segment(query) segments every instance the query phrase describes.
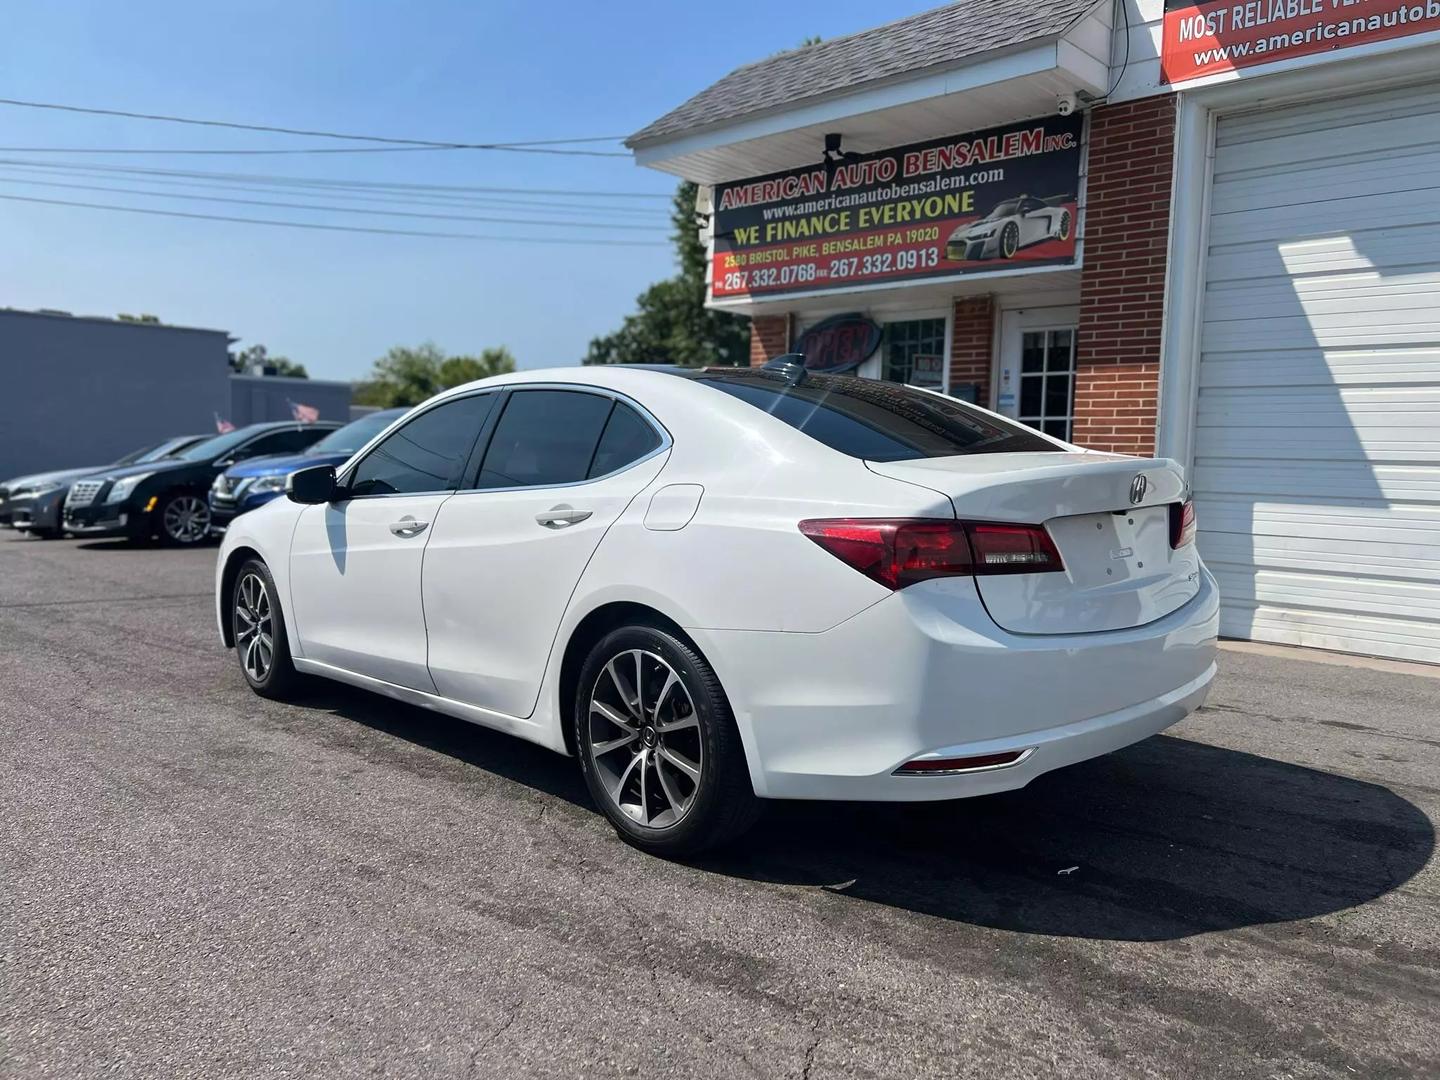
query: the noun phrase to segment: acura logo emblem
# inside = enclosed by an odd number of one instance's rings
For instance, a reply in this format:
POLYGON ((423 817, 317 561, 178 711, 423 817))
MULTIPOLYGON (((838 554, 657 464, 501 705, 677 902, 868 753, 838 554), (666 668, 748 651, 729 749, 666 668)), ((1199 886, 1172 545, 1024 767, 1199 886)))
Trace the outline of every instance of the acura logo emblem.
POLYGON ((1129 500, 1132 505, 1138 505, 1144 499, 1148 486, 1148 481, 1144 474, 1136 474, 1131 482, 1129 490, 1129 500))

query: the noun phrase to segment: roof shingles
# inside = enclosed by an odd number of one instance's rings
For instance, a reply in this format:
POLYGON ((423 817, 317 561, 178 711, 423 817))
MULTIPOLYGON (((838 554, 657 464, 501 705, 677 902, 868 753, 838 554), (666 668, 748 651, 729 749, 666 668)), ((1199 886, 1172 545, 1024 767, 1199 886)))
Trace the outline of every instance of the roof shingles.
POLYGON ((629 146, 877 82, 959 62, 984 53, 1063 34, 1098 4, 1096 0, 964 0, 875 28, 784 53, 740 67, 627 139, 629 146))

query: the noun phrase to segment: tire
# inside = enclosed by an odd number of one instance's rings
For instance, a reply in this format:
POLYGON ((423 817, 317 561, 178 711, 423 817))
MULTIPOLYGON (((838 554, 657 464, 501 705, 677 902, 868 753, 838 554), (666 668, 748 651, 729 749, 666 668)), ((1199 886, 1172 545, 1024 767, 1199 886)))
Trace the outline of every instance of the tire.
POLYGON ((62 529, 54 528, 47 528, 33 528, 29 530, 30 534, 42 540, 53 540, 60 539, 63 535, 62 529))
POLYGON ((187 491, 169 493, 161 503, 157 520, 159 536, 164 544, 179 547, 192 547, 209 540, 210 513, 206 497, 187 491))
POLYGON ((1057 238, 1063 242, 1069 239, 1072 223, 1072 218, 1070 212, 1066 211, 1061 216, 1057 234, 1057 238))
POLYGON ((1018 225, 1012 221, 1006 224, 1002 231, 1000 239, 1000 255, 1007 260, 1014 257, 1019 250, 1020 230, 1018 225))
POLYGON ((288 638, 275 584, 266 564, 257 558, 244 562, 237 574, 232 589, 230 616, 236 655, 244 678, 257 695, 276 700, 290 700, 296 695, 304 679, 294 668, 288 645, 288 638))
POLYGON ((745 758, 729 703, 711 666, 691 646, 661 629, 633 624, 610 632, 592 649, 580 672, 572 718, 574 741, 585 781, 593 798, 622 839, 647 852, 664 857, 683 857, 735 840, 755 823, 761 804, 753 793, 745 758), (635 686, 641 690, 637 709, 635 686))

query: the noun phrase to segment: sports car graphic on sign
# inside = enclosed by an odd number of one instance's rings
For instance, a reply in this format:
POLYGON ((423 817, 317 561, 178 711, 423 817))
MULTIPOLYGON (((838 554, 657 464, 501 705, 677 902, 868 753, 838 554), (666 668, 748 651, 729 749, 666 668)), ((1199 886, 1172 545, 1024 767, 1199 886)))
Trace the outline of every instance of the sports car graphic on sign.
POLYGON ((954 229, 946 244, 945 257, 951 261, 968 261, 998 258, 1011 259, 1023 248, 1050 240, 1068 241, 1073 227, 1073 217, 1066 205, 1073 196, 1065 195, 1042 199, 1027 194, 998 203, 983 219, 954 229))

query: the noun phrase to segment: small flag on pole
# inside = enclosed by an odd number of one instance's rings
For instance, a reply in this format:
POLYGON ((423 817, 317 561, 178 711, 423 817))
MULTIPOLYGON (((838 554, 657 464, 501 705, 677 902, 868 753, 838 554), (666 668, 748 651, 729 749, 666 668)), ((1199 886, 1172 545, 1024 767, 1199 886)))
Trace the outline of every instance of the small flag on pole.
POLYGON ((306 423, 316 422, 319 418, 319 410, 312 406, 294 402, 287 399, 292 411, 292 415, 297 422, 306 423))
POLYGON ((217 432, 222 434, 235 431, 235 426, 230 422, 221 418, 217 412, 213 413, 217 432))

